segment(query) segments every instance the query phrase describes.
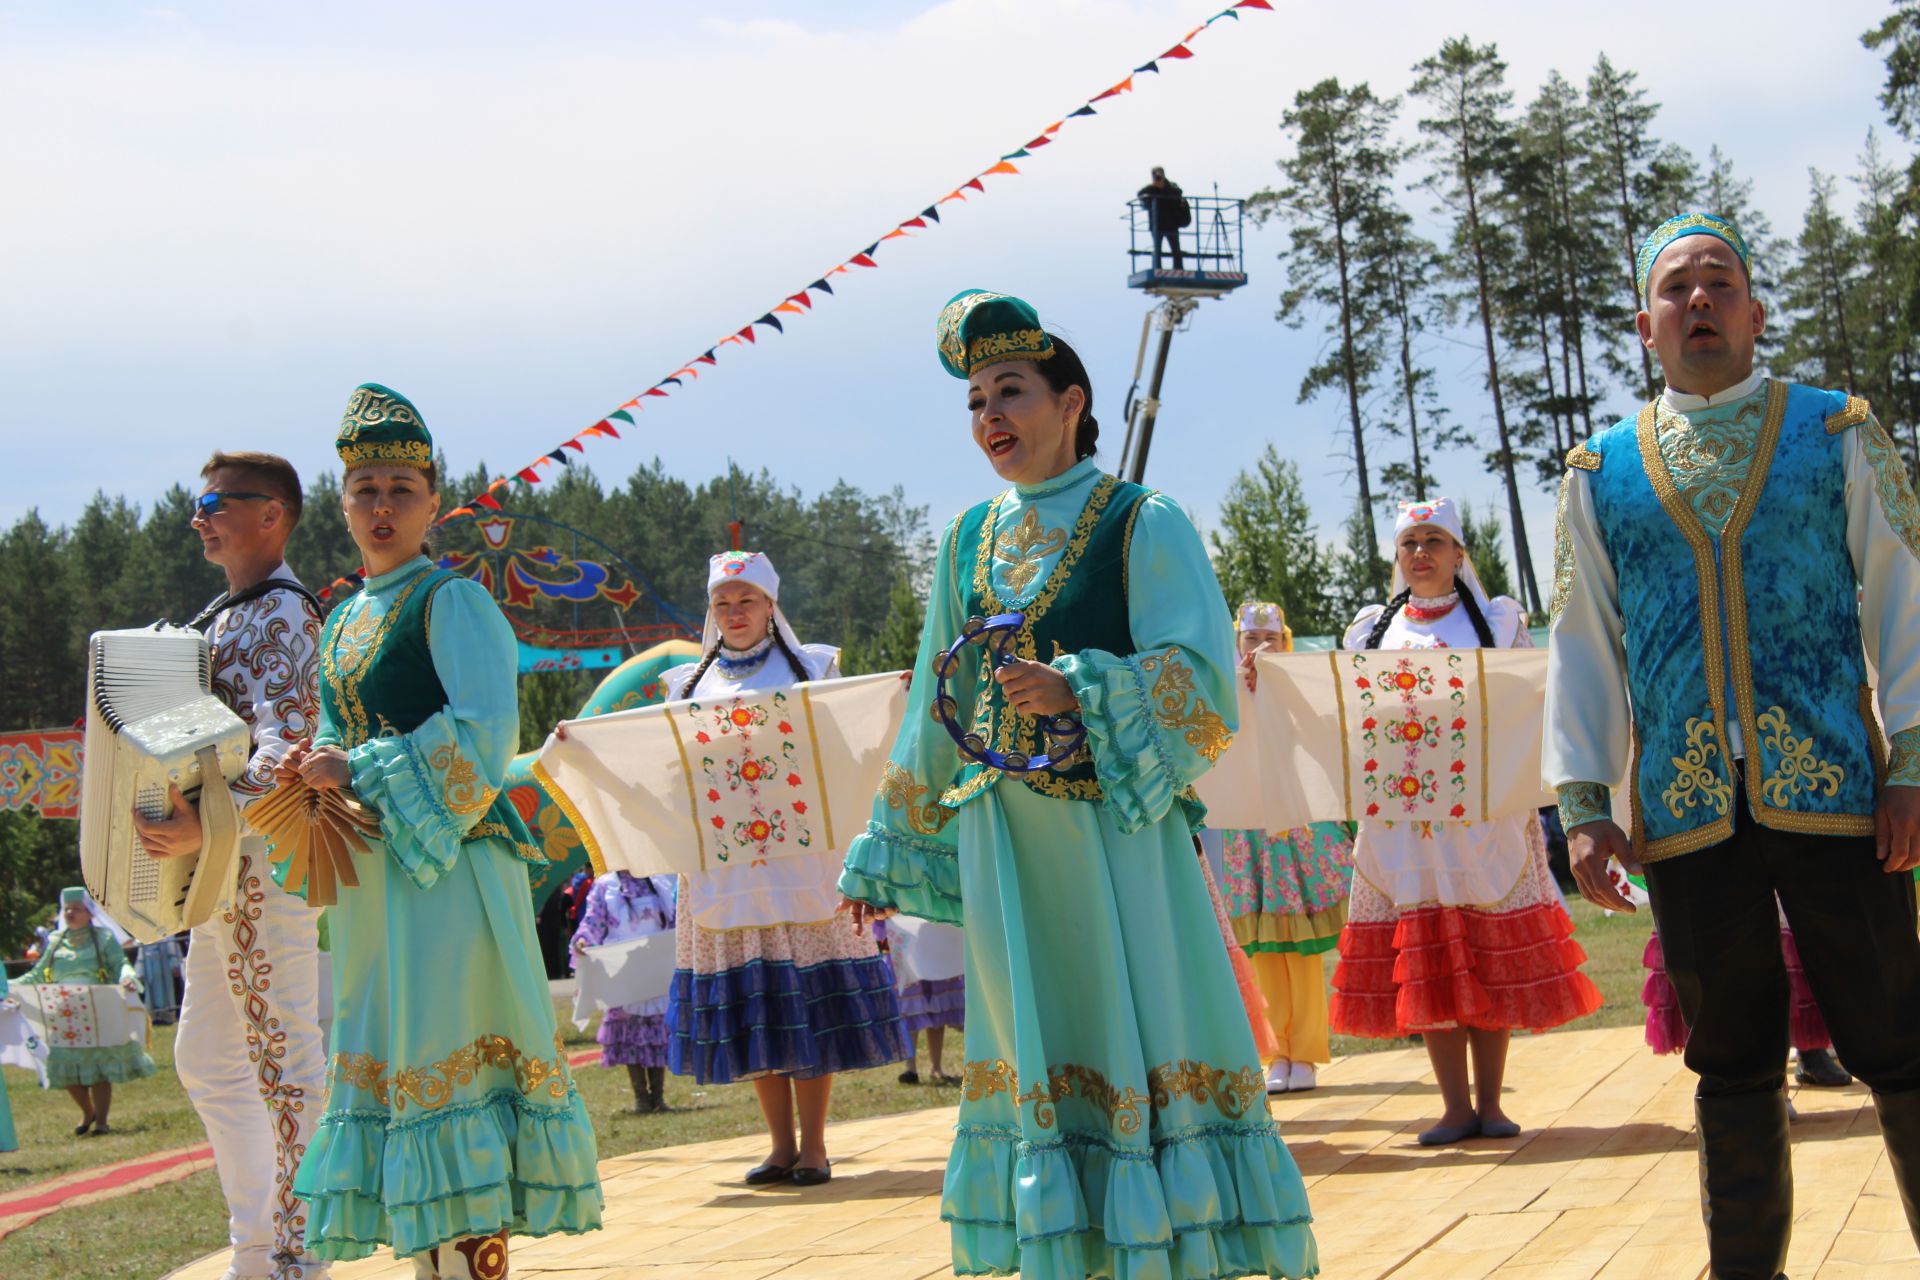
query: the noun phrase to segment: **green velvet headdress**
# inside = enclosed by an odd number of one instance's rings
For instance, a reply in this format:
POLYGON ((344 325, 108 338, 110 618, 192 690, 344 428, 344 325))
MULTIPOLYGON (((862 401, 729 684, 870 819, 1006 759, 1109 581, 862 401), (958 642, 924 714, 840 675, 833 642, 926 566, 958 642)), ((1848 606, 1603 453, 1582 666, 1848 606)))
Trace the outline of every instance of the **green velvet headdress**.
POLYGON ((346 469, 375 465, 400 465, 426 468, 433 464, 433 441, 418 410, 406 397, 378 383, 366 383, 355 389, 341 423, 336 441, 336 449, 346 469))
POLYGON ((942 365, 955 377, 966 379, 980 369, 1003 361, 1044 359, 1054 354, 1054 345, 1031 305, 1018 298, 976 289, 960 292, 944 306, 936 325, 937 348, 942 365))
POLYGON ((1636 283, 1641 299, 1646 301, 1648 283, 1652 267, 1659 254, 1673 242, 1689 235, 1704 234, 1716 237, 1733 249, 1747 273, 1751 276, 1751 251, 1746 240, 1731 221, 1718 215, 1702 212, 1690 212, 1670 218, 1650 234, 1639 250, 1636 263, 1636 283))

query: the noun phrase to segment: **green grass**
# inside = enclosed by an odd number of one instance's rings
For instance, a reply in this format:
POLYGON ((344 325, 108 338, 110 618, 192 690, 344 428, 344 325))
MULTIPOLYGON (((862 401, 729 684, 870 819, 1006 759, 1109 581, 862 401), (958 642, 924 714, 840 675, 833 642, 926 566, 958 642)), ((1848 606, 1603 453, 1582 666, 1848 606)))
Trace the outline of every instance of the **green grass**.
MULTIPOLYGON (((133 1197, 55 1213, 0 1241, 0 1276, 86 1276, 100 1280, 148 1280, 224 1246, 226 1213, 216 1177, 210 1171, 133 1197)), ((23 1149, 0 1155, 0 1193, 71 1171, 204 1142, 204 1133, 172 1070, 173 1027, 156 1028, 152 1049, 160 1074, 115 1089, 112 1135, 77 1140, 70 1131, 79 1113, 62 1091, 41 1092, 31 1074, 3 1068, 23 1149)), ((585 1068, 576 1075, 604 1157, 759 1132, 762 1118, 749 1085, 702 1087, 682 1077, 667 1077, 668 1115, 636 1117, 624 1069, 585 1068)), ((1637 1024, 1640 1020, 1641 955, 1650 925, 1649 915, 1608 917, 1583 902, 1571 903, 1578 939, 1590 955, 1585 970, 1603 991, 1607 1004, 1573 1028, 1637 1024)), ((896 1066, 840 1076, 836 1085, 832 1115, 841 1121, 958 1102, 955 1088, 901 1086, 896 1066)), ((1342 1055, 1401 1047, 1413 1042, 1335 1038, 1332 1051, 1342 1055)), ((591 1046, 591 1036, 574 1031, 563 1008, 560 1016, 570 1049, 591 1046)), ((947 1044, 945 1068, 957 1074, 961 1055, 957 1039, 947 1044)), ((1335 957, 1328 955, 1326 969, 1330 978, 1335 957)))

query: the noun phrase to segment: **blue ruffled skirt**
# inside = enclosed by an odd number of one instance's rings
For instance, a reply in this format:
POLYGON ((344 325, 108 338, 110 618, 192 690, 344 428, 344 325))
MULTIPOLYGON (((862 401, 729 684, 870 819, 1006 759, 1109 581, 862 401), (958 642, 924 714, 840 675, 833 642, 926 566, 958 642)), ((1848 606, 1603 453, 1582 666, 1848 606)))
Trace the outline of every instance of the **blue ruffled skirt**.
POLYGON ((775 1073, 803 1080, 844 1071, 870 1068, 904 1060, 911 1051, 902 1023, 891 965, 877 950, 870 935, 855 935, 844 917, 821 923, 714 931, 681 919, 669 1014, 668 1068, 702 1083, 727 1083, 775 1073))

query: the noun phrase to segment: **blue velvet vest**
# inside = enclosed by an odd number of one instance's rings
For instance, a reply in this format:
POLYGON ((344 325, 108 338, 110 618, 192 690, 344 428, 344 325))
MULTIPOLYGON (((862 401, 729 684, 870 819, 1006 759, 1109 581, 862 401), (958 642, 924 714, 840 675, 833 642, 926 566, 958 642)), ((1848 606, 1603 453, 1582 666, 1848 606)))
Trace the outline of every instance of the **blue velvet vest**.
POLYGON ((1824 835, 1869 835, 1886 751, 1872 712, 1858 613, 1856 579, 1846 540, 1846 499, 1842 432, 1864 419, 1864 404, 1844 394, 1770 380, 1756 437, 1745 483, 1723 497, 1728 505, 1721 528, 1702 517, 1677 486, 1657 444, 1655 405, 1601 433, 1568 460, 1588 472, 1595 513, 1619 584, 1635 742, 1631 780, 1632 840, 1637 856, 1652 861, 1709 846, 1732 836, 1737 774, 1728 749, 1728 723, 1736 716, 1743 748, 1745 802, 1759 823, 1781 830, 1824 835))

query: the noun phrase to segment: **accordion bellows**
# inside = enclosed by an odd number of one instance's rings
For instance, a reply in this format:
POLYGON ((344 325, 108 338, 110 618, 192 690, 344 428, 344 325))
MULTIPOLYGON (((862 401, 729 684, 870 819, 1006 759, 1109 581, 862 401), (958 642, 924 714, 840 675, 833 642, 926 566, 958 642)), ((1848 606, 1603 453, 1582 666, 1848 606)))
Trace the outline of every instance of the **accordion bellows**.
POLYGON ((100 905, 135 938, 150 943, 204 922, 231 899, 239 834, 238 813, 227 784, 242 773, 250 755, 250 735, 244 722, 211 693, 211 654, 207 639, 195 630, 164 626, 93 633, 88 647, 88 694, 81 792, 80 849, 83 880, 100 905), (200 810, 203 838, 199 854, 158 860, 147 855, 133 827, 134 810, 154 819, 170 812, 169 785, 176 785, 200 810))

